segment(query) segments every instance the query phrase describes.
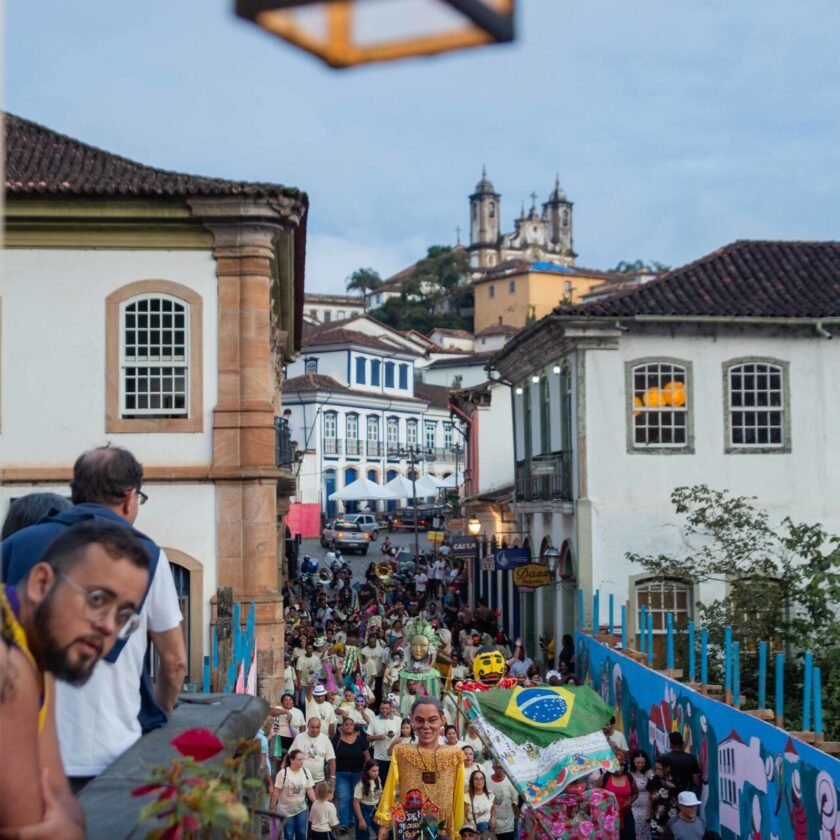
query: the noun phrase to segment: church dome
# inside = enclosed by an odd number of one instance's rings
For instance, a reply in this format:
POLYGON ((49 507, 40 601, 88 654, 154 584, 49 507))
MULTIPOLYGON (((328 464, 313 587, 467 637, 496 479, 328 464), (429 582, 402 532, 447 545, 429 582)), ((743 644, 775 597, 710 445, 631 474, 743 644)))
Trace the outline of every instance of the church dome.
POLYGON ((561 187, 559 181, 559 174, 556 178, 554 189, 550 195, 549 202, 566 202, 566 196, 565 192, 561 187))
POLYGON ((482 168, 482 175, 481 179, 477 184, 475 190, 476 193, 494 193, 495 191, 492 182, 487 178, 486 171, 486 166, 482 168))

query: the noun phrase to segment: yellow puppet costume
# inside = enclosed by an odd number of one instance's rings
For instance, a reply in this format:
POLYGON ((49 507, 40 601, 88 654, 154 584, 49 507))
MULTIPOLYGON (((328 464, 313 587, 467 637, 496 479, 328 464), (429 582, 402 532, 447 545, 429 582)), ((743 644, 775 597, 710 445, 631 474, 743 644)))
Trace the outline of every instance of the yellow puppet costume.
POLYGON ((421 791, 424 800, 428 799, 440 809, 440 822, 445 823, 446 833, 449 837, 456 838, 464 822, 464 809, 463 752, 458 746, 440 746, 433 749, 423 748, 414 742, 395 745, 386 782, 375 817, 375 822, 381 826, 390 826, 392 822, 392 812, 395 804, 402 803, 405 793, 415 789, 421 791))

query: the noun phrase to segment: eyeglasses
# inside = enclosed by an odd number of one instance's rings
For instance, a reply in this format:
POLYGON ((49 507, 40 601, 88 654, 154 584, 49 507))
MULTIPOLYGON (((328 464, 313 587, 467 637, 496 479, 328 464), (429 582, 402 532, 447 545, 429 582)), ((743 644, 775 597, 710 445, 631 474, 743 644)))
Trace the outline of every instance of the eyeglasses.
POLYGON ((141 506, 145 504, 149 500, 149 496, 138 488, 136 490, 138 498, 139 505, 141 506))
POLYGON ((117 608, 113 603, 114 595, 102 590, 95 590, 89 591, 66 574, 59 573, 58 576, 82 594, 85 600, 86 612, 89 619, 93 621, 101 621, 113 611, 115 622, 118 628, 117 639, 126 640, 140 625, 140 616, 133 607, 117 608))

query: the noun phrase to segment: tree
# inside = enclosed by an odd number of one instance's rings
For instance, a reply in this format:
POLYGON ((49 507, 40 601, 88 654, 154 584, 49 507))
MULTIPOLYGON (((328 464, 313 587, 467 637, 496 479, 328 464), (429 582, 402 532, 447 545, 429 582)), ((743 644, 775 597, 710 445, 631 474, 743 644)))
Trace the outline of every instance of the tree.
POLYGON ((382 286, 383 280, 377 271, 371 268, 358 268, 346 281, 346 290, 349 292, 357 292, 361 293, 363 301, 363 310, 367 312, 367 293, 376 290, 382 286))
POLYGON ((608 270, 609 273, 617 273, 628 274, 644 272, 661 273, 671 270, 669 266, 657 261, 651 261, 647 263, 640 258, 632 262, 622 260, 614 267, 608 270))
POLYGON ((840 729, 840 625, 835 618, 840 599, 840 538, 825 531, 821 525, 798 523, 787 517, 774 527, 766 511, 756 506, 754 499, 700 486, 675 488, 670 497, 676 511, 686 517, 685 534, 690 545, 697 544, 686 556, 625 554, 629 560, 644 567, 653 577, 683 580, 694 585, 711 581, 723 582, 729 587, 725 597, 697 604, 697 616, 709 631, 710 640, 719 651, 724 637, 724 628, 729 625, 745 656, 744 685, 753 694, 757 643, 763 639, 776 648, 785 646, 791 667, 786 680, 786 719, 791 709, 798 709, 802 699, 796 685, 801 679, 800 655, 808 649, 814 653, 815 661, 823 670, 823 686, 829 689, 823 718, 840 729))
POLYGON ((465 250, 454 250, 451 246, 442 246, 436 245, 428 248, 426 257, 419 261, 412 272, 403 284, 403 292, 423 298, 436 314, 442 311, 446 301, 467 282, 468 260, 465 250))

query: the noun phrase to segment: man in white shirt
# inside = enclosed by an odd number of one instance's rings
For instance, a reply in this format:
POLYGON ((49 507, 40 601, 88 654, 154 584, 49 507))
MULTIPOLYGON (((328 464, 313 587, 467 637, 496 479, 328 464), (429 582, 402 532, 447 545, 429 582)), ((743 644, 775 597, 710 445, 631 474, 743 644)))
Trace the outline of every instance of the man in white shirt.
MULTIPOLYGON (((310 640, 306 642, 304 655, 297 658, 295 665, 298 676, 298 682, 301 687, 301 693, 305 695, 310 682, 315 675, 320 671, 321 665, 321 660, 319 656, 314 653, 314 646, 310 640)), ((304 706, 305 696, 299 698, 300 704, 304 706)))
POLYGON ((335 734, 337 720, 334 708, 327 700, 327 689, 320 684, 313 686, 308 684, 306 690, 306 707, 305 714, 307 722, 317 717, 323 729, 327 731, 330 738, 335 734))
POLYGON ((306 732, 300 733, 291 744, 290 752, 297 749, 302 751, 304 758, 304 766, 312 777, 314 783, 335 778, 335 754, 333 746, 329 738, 321 732, 321 722, 319 718, 315 717, 308 720, 306 732), (328 768, 328 775, 324 767, 328 768))
MULTIPOLYGON (((149 639, 156 650, 160 662, 155 689, 155 699, 165 714, 171 713, 183 684, 186 668, 186 648, 181 625, 180 605, 166 553, 159 549, 158 560, 140 616, 140 626, 130 637, 115 662, 101 661, 86 684, 78 688, 59 681, 56 693, 56 718, 62 761, 75 790, 79 790, 139 740, 143 732, 138 716, 141 709, 140 685, 149 639)), ((143 468, 130 452, 119 447, 106 446, 91 450, 80 456, 75 463, 71 488, 72 499, 75 505, 132 530, 141 506, 149 497, 141 491, 143 468)))
POLYGON ((615 716, 612 716, 609 721, 603 728, 603 733, 607 739, 614 751, 619 751, 627 753, 629 748, 624 734, 619 730, 615 728, 616 720, 615 716))
POLYGON ((394 708, 389 700, 383 699, 380 705, 380 714, 373 719, 368 729, 368 741, 373 744, 372 756, 379 766, 380 770, 380 779, 387 779, 391 759, 387 752, 393 738, 399 734, 401 721, 395 713, 394 708))
POLYGON ((512 840, 519 811, 519 794, 515 786, 505 774, 501 765, 498 761, 494 760, 492 764, 492 772, 486 774, 485 784, 488 792, 494 795, 496 811, 496 825, 495 832, 498 840, 512 840))
POLYGON ((376 633, 368 633, 366 646, 359 650, 366 680, 369 685, 372 677, 375 702, 382 697, 382 680, 384 671, 383 662, 386 652, 386 648, 379 644, 376 633))

